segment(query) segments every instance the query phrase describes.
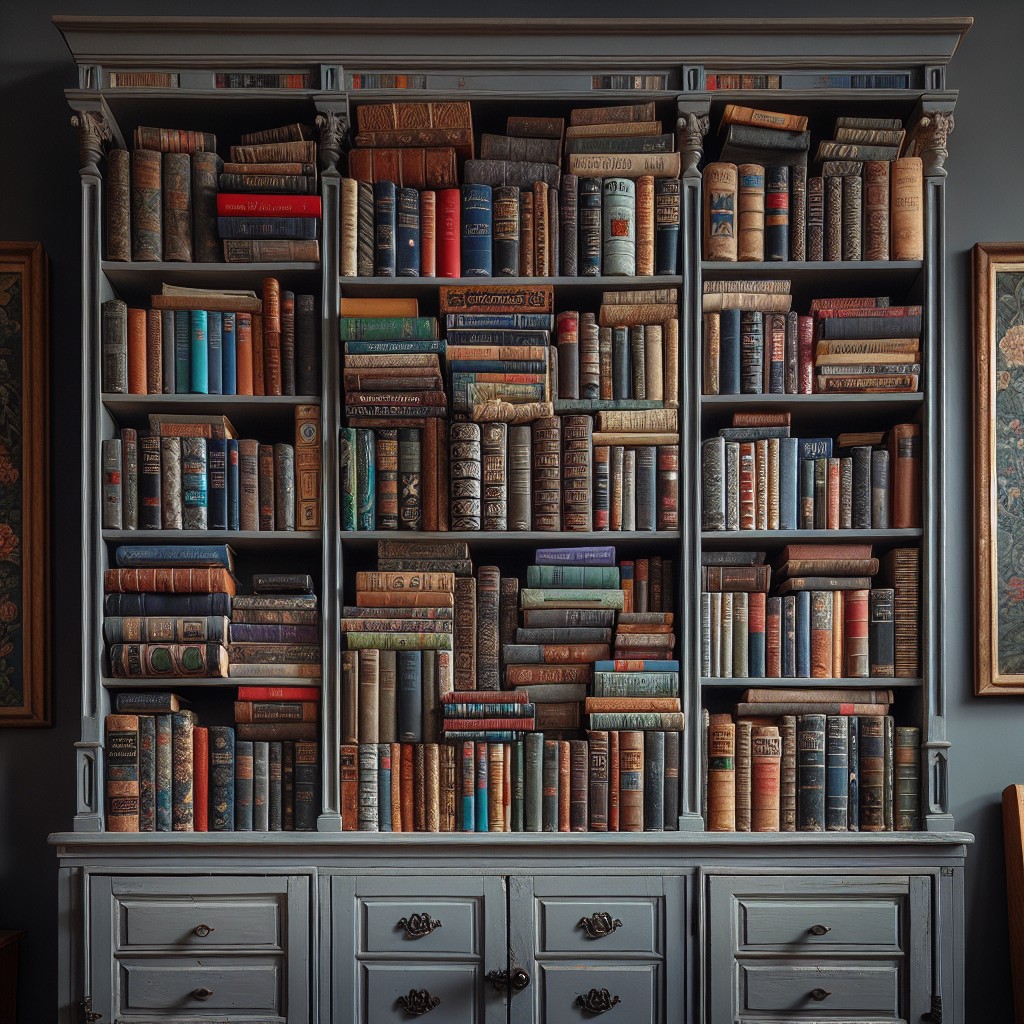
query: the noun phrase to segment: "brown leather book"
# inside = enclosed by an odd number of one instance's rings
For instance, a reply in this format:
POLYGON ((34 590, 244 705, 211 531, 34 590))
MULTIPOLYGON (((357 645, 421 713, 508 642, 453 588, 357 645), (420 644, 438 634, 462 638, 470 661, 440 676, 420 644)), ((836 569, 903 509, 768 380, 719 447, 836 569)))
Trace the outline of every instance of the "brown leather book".
POLYGON ((139 832, 140 822, 139 716, 111 714, 105 717, 105 739, 104 748, 105 770, 105 827, 108 832, 139 832))
POLYGON ((438 593, 407 593, 384 591, 366 591, 357 593, 356 600, 356 607, 383 608, 452 608, 456 605, 452 594, 438 593))
POLYGON ((319 703, 311 701, 234 701, 235 723, 286 722, 317 722, 319 718, 319 703))
POLYGON ((427 783, 426 744, 416 743, 412 745, 413 777, 413 829, 418 832, 425 832, 427 828, 427 783))
POLYGON ((472 127, 471 107, 469 101, 436 101, 432 102, 407 102, 360 104, 356 109, 357 123, 359 132, 424 129, 432 128, 463 129, 472 127))
POLYGON ((761 164, 746 163, 737 166, 737 258, 742 261, 761 262, 764 258, 765 188, 765 169, 761 164))
POLYGON ((643 808, 644 786, 644 733, 640 731, 626 730, 618 732, 618 779, 619 783, 618 820, 618 831, 635 832, 643 830, 644 817, 643 808))
POLYGON ((586 697, 584 710, 586 714, 605 712, 681 712, 680 698, 674 697, 586 697))
POLYGON ((162 175, 163 257, 164 261, 191 262, 193 258, 192 239, 192 203, 191 186, 192 180, 190 158, 188 153, 163 153, 162 158, 162 175))
POLYGON ((534 274, 539 277, 546 277, 550 274, 549 263, 549 241, 550 221, 548 203, 549 185, 544 181, 534 181, 533 186, 533 234, 532 241, 534 274))
MULTIPOLYGON (((146 320, 146 386, 148 394, 160 394, 164 392, 162 353, 162 320, 161 313, 156 310, 150 309, 145 312, 146 320)), ((172 382, 170 392, 174 391, 172 382)))
POLYGON ((320 405, 298 405, 295 410, 295 490, 296 504, 295 513, 296 529, 302 531, 315 531, 321 528, 321 478, 320 405))
POLYGON ((889 260, 890 253, 890 161, 874 160, 863 163, 863 259, 868 260, 889 260))
POLYGON ((651 102, 642 103, 595 107, 573 108, 570 112, 569 124, 573 126, 630 122, 650 122, 656 119, 655 103, 651 102))
POLYGON ((558 740, 558 832, 570 832, 571 786, 571 751, 570 740, 558 740))
POLYGON ((906 157, 892 161, 890 184, 890 232, 891 260, 922 260, 924 255, 923 197, 923 164, 920 157, 906 157))
POLYGON ((519 312, 551 313, 553 309, 553 286, 543 284, 515 286, 495 284, 481 285, 449 285, 440 287, 440 313, 519 312))
POLYGON ((132 256, 134 261, 160 261, 163 257, 162 222, 162 153, 152 150, 135 150, 132 155, 131 164, 132 177, 131 198, 132 256))
POLYGON ((243 723, 236 725, 236 735, 239 740, 264 741, 272 742, 288 740, 315 740, 319 738, 320 728, 319 723, 243 723))
POLYGON ((474 157, 474 138, 472 128, 468 127, 456 128, 428 128, 398 128, 359 132, 354 139, 354 145, 359 148, 427 148, 450 147, 454 148, 458 157, 465 159, 474 157))
POLYGON ((897 424, 890 430, 889 441, 891 494, 891 527, 896 528, 918 528, 922 525, 921 498, 921 432, 919 424, 897 424))
POLYGON ((263 312, 252 312, 251 317, 252 328, 251 333, 252 341, 251 345, 252 361, 253 395, 262 396, 266 395, 265 383, 264 335, 263 312))
POLYGON ((736 164, 718 162, 707 164, 703 171, 704 205, 703 257, 707 260, 735 262, 738 257, 737 207, 738 175, 736 164))
POLYGON ((735 775, 736 727, 730 716, 716 714, 711 716, 708 734, 707 769, 707 813, 706 830, 711 831, 736 831, 736 798, 735 775))
POLYGON ((449 833, 455 831, 456 823, 456 767, 455 748, 450 744, 439 744, 440 776, 440 819, 439 823, 440 831, 449 833))
POLYGON ((454 687, 455 691, 475 690, 477 686, 477 661, 476 656, 477 634, 476 616, 477 612, 477 580, 472 577, 460 577, 455 580, 454 606, 455 610, 453 646, 454 652, 454 687))
POLYGON ((591 681, 593 673, 592 665, 522 665, 508 664, 505 669, 505 683, 506 687, 534 684, 585 684, 591 681))
POLYGON ((358 744, 343 743, 340 748, 340 808, 343 831, 358 831, 358 812, 359 808, 358 787, 359 776, 358 767, 358 744))
POLYGON ((389 180, 402 187, 437 190, 459 187, 456 165, 456 149, 449 147, 431 148, 378 148, 352 149, 349 154, 349 175, 358 181, 373 182, 389 180))
POLYGON ((274 396, 282 396, 281 302, 281 294, 279 281, 272 277, 263 278, 262 287, 263 340, 264 381, 264 394, 274 396))
POLYGON ((257 452, 258 476, 259 530, 272 530, 276 529, 276 518, 275 514, 276 504, 275 473, 274 446, 269 444, 259 444, 257 452))
POLYGON ((128 394, 147 394, 147 371, 146 310, 129 307, 127 311, 127 344, 128 394))
POLYGON ((400 800, 401 832, 411 832, 415 830, 416 781, 415 774, 415 745, 411 743, 402 743, 401 747, 400 766, 400 800))
POLYGON ((751 832, 751 736, 752 726, 749 720, 735 722, 735 826, 737 832, 751 832))
POLYGON ((131 593, 144 592, 167 593, 226 593, 233 596, 236 591, 235 580, 226 569, 218 567, 178 568, 117 568, 104 570, 104 589, 106 593, 131 593))
POLYGON ((379 742, 379 696, 380 652, 372 649, 359 651, 358 666, 358 735, 360 744, 375 743, 379 742))
POLYGON ((111 261, 130 261, 132 257, 131 208, 131 160, 129 151, 125 149, 112 149, 107 152, 107 165, 105 181, 106 258, 111 261))
POLYGON ((752 726, 751 741, 751 803, 750 832, 780 831, 782 740, 779 729, 774 726, 752 726))

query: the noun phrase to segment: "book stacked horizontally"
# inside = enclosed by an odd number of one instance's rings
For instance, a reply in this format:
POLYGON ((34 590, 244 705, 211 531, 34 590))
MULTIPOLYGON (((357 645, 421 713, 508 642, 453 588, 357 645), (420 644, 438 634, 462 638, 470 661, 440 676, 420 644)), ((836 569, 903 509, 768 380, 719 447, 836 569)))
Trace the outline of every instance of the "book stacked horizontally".
POLYGON ((817 300, 813 307, 815 351, 815 390, 822 393, 901 392, 918 391, 921 370, 922 306, 890 306, 887 299, 860 298, 840 300, 817 300))
POLYGON ((822 176, 808 180, 808 208, 821 212, 813 219, 823 221, 823 228, 814 229, 809 218, 808 259, 842 260, 919 260, 923 258, 923 165, 920 156, 905 155, 906 134, 901 118, 837 117, 832 139, 820 141, 815 158, 822 176))
MULTIPOLYGON (((615 612, 621 610, 625 601, 613 547, 538 549, 535 564, 527 568, 526 586, 520 592, 523 625, 516 630, 515 643, 503 646, 507 687, 526 685, 533 698, 532 684, 567 685, 591 682, 594 662, 611 657, 611 631, 615 612)), ((537 704, 538 729, 546 730, 580 728, 582 707, 576 691, 573 699, 546 700, 537 704)), ((559 698, 559 690, 551 689, 544 696, 559 698)))
POLYGON ((222 678, 228 676, 227 618, 236 586, 233 570, 233 552, 225 545, 123 545, 115 552, 116 567, 104 571, 105 609, 104 634, 112 677, 118 678, 222 678))
POLYGON ((916 424, 896 424, 887 434, 883 431, 840 435, 834 443, 831 437, 790 437, 790 414, 769 412, 757 414, 735 413, 733 425, 702 441, 702 526, 703 530, 888 529, 920 526, 920 427, 916 424))
POLYGON ((310 127, 298 123, 241 135, 240 144, 231 146, 231 159, 219 176, 219 191, 216 197, 217 229, 223 243, 225 262, 287 262, 319 260, 318 228, 321 215, 321 199, 318 193, 316 144, 310 127))
POLYGON ((105 183, 106 255, 111 261, 221 262, 223 258, 217 227, 216 201, 218 176, 223 165, 216 152, 216 137, 210 132, 138 126, 134 131, 132 151, 117 148, 107 151, 105 183))
POLYGON ((269 277, 263 281, 262 296, 251 290, 225 291, 163 284, 161 294, 152 296, 150 309, 131 307, 118 298, 102 303, 101 320, 103 353, 101 386, 106 394, 144 394, 313 395, 319 393, 319 357, 315 319, 315 297, 280 289, 278 280, 269 277))
POLYGON ((295 443, 263 444, 254 439, 240 439, 226 417, 150 414, 148 430, 123 427, 117 437, 101 441, 103 480, 103 526, 110 529, 243 530, 311 530, 319 528, 320 453, 319 436, 320 405, 295 406, 295 443))
POLYGON ((709 831, 754 831, 869 832, 917 830, 920 819, 920 728, 896 726, 888 711, 893 691, 823 690, 778 691, 764 689, 747 691, 735 715, 705 713, 707 806, 706 826, 709 831))
MULTIPOLYGON (((236 596, 232 609, 229 675, 233 678, 267 679, 282 678, 320 679, 322 675, 318 602, 309 575, 296 574, 256 574, 253 579, 253 594, 236 596)), ((304 707, 300 718, 274 718, 274 708, 266 708, 261 722, 295 722, 295 728, 281 729, 279 735, 264 738, 314 739, 318 735, 316 707, 304 707)), ((236 721, 252 723, 258 721, 250 716, 236 721)), ((240 738, 253 739, 244 732, 240 727, 240 738)))
POLYGON ((474 742, 507 743, 521 738, 524 733, 533 731, 536 727, 535 706, 522 691, 469 690, 446 694, 441 698, 442 716, 442 739, 451 742, 460 742, 470 745, 474 742))
POLYGON ((680 171, 680 156, 675 150, 675 139, 672 133, 663 133, 663 123, 657 118, 654 102, 612 106, 575 108, 570 111, 565 145, 567 172, 583 178, 594 178, 610 180, 622 179, 631 183, 642 177, 678 179, 680 171))

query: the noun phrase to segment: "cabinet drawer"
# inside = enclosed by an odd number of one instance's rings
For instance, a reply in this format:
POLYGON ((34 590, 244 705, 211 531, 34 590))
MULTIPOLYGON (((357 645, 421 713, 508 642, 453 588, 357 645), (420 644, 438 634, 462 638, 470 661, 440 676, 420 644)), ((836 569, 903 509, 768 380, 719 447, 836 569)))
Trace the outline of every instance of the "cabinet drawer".
POLYGON ((395 898, 359 897, 357 901, 359 918, 359 954, 384 954, 476 957, 480 955, 478 919, 481 912, 480 899, 471 897, 434 898, 426 900, 406 897, 395 898))
MULTIPOLYGON (((364 963, 360 965, 362 995, 358 1020, 363 1024, 383 1024, 387 1022, 408 1022, 413 1016, 430 1015, 428 1019, 446 1024, 476 1024, 480 1021, 479 1000, 484 990, 484 982, 477 967, 469 964, 430 964, 364 963)), ((494 998, 502 998, 495 992, 494 998)))
POLYGON ((816 1021, 835 1015, 869 1015, 872 1020, 901 1020, 901 971, 898 962, 882 962, 800 965, 789 963, 740 963, 738 980, 740 987, 738 1004, 741 1014, 752 1015, 783 1012, 805 1016, 816 1021))
POLYGON ((248 949, 262 948, 282 949, 279 901, 271 896, 250 895, 231 898, 162 898, 148 899, 135 897, 118 899, 118 952, 144 947, 183 948, 193 950, 243 946, 248 949))
POLYGON ((659 966, 652 964, 602 964, 598 966, 582 967, 577 964, 549 964, 538 966, 539 999, 542 1009, 540 1019, 551 1024, 594 1020, 599 1013, 601 1022, 625 1022, 637 1024, 662 1020, 658 1006, 659 966))
POLYGON ((645 897, 629 899, 577 898, 542 897, 537 898, 539 923, 538 954, 570 953, 579 956, 630 953, 652 956, 660 956, 659 925, 662 900, 658 897, 645 897))
POLYGON ((739 952, 786 946, 790 951, 824 949, 837 950, 842 948, 900 952, 902 946, 901 913, 903 902, 898 896, 874 900, 863 898, 824 900, 813 899, 787 900, 741 897, 737 899, 739 952))
POLYGON ((232 1020, 243 1014, 258 1014, 284 1017, 282 997, 282 961, 278 958, 209 958, 177 957, 172 959, 121 959, 118 965, 121 993, 120 1012, 124 1015, 163 1011, 188 1012, 189 1018, 217 1017, 230 1012, 232 1020))

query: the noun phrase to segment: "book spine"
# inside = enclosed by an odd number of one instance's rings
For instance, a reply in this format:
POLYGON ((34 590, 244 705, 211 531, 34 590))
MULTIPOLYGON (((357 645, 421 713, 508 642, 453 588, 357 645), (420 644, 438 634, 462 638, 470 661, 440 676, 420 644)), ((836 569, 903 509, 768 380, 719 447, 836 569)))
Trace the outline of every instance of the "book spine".
POLYGON ((578 226, 579 182, 577 175, 565 174, 561 178, 560 198, 558 214, 558 222, 560 234, 561 276, 576 277, 579 271, 578 226))
POLYGON ((858 720, 859 764, 858 777, 859 801, 859 830, 870 832, 883 831, 885 827, 884 814, 884 716, 860 716, 858 720))
POLYGON ((396 213, 397 191, 395 182, 386 180, 373 181, 374 235, 374 275, 380 277, 396 277, 396 213))
POLYGON ((825 830, 826 762, 826 716, 819 714, 803 714, 797 720, 797 749, 798 831, 820 832, 825 830))
POLYGON ((448 467, 450 528, 454 530, 480 530, 482 521, 481 489, 481 430, 479 425, 474 423, 452 423, 449 432, 449 463, 448 467))
POLYGON ((863 225, 864 229, 863 250, 864 260, 889 260, 890 253, 890 161, 872 161, 864 162, 863 171, 863 225))
POLYGON ((636 272, 636 230, 637 226, 636 193, 636 184, 632 179, 617 177, 604 178, 603 187, 602 243, 603 272, 607 276, 633 276, 636 272))
POLYGON ((768 261, 789 259, 789 166, 766 166, 765 175, 765 257, 768 261))
POLYGON ((781 830, 781 770, 783 743, 779 728, 772 726, 753 726, 751 740, 751 832, 774 832, 781 830))
POLYGON ((131 158, 131 210, 132 256, 135 261, 160 261, 163 257, 162 214, 162 154, 156 151, 135 149, 131 158))
POLYGON ((807 189, 808 175, 806 163, 798 163, 790 168, 789 223, 790 242, 789 247, 789 259, 800 262, 807 260, 807 189))
POLYGON ((659 275, 674 275, 678 273, 679 264, 680 228, 680 181, 676 178, 656 178, 654 182, 655 253, 654 264, 654 274, 659 275))
POLYGON ((258 479, 257 483, 258 489, 259 529, 271 531, 276 529, 278 525, 276 521, 276 485, 275 478, 276 468, 274 446, 270 445, 259 444, 257 451, 258 479))
POLYGON ((644 732, 644 758, 643 827, 644 831, 665 831, 665 735, 663 731, 655 730, 644 732))
POLYGON ((550 222, 549 209, 550 189, 547 181, 537 180, 532 183, 533 199, 532 211, 533 225, 532 243, 533 251, 533 273, 539 277, 547 277, 551 273, 550 260, 550 222))
POLYGON ((358 830, 362 832, 379 832, 379 783, 378 779, 379 765, 379 745, 373 741, 360 743, 358 749, 358 830))
POLYGON ((481 426, 481 527, 485 530, 507 530, 508 518, 507 441, 508 427, 506 423, 488 423, 481 426))
POLYGON ((729 716, 715 716, 710 725, 707 740, 707 820, 706 825, 708 832, 736 831, 736 784, 735 780, 736 728, 729 716))
POLYGON ((397 430, 398 493, 398 529, 418 530, 422 528, 423 516, 422 489, 423 478, 422 469, 422 447, 421 430, 413 428, 402 428, 397 430))
POLYGON ((192 202, 191 191, 192 177, 189 153, 162 153, 162 178, 161 187, 163 260, 168 261, 191 262, 193 258, 192 249, 192 202))
POLYGON ((837 261, 841 259, 842 253, 842 177, 837 175, 829 175, 824 178, 824 260, 829 261, 837 261))
POLYGON ((584 178, 578 179, 578 224, 579 230, 578 253, 578 267, 579 277, 600 276, 602 271, 602 226, 603 222, 602 207, 603 184, 600 178, 584 178))
POLYGON ((826 721, 826 737, 825 762, 826 766, 825 791, 825 831, 847 831, 849 810, 849 730, 846 718, 839 716, 827 716, 826 721))
POLYGON ((420 275, 420 247, 421 243, 420 208, 420 194, 415 188, 404 187, 397 190, 396 203, 396 233, 395 237, 396 255, 396 275, 402 277, 416 277, 420 275))
POLYGON ((195 715, 191 712, 176 712, 171 714, 172 740, 172 791, 171 806, 173 831, 194 831, 193 785, 194 767, 194 756, 193 735, 195 724, 195 715))
POLYGON ((764 261, 765 246, 765 168, 758 164, 742 164, 737 167, 738 188, 737 199, 737 254, 740 261, 764 261))
POLYGON ((592 442, 593 422, 589 415, 567 415, 562 417, 562 448, 561 463, 562 485, 562 529, 569 531, 589 531, 592 527, 592 514, 593 504, 592 481, 593 446, 592 442))
POLYGON ((519 203, 519 190, 514 186, 497 186, 493 193, 493 263, 494 276, 515 276, 519 274, 520 246, 519 229, 520 218, 519 203))
POLYGON ((842 213, 841 252, 843 260, 861 260, 863 251, 862 222, 863 212, 862 179, 854 175, 842 176, 842 213))
POLYGON ((619 734, 619 831, 644 831, 644 732, 623 729, 619 734))
POLYGON ((492 190, 489 184, 464 184, 461 190, 461 275, 469 277, 492 276, 492 190))
POLYGON ((108 714, 105 721, 104 763, 105 767, 105 818, 106 830, 110 832, 140 832, 140 730, 139 715, 108 714))
POLYGON ((920 762, 920 738, 921 730, 917 727, 895 727, 894 758, 895 791, 894 798, 894 827, 896 831, 917 831, 920 826, 921 767, 920 762))

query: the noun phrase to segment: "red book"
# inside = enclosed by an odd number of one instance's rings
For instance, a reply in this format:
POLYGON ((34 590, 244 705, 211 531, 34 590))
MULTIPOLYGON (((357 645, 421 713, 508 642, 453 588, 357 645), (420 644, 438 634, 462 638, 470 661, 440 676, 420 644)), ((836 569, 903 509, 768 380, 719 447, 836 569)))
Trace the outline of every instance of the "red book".
POLYGON ((571 782, 571 751, 570 742, 566 740, 559 740, 558 744, 559 762, 558 780, 559 784, 558 817, 558 832, 570 832, 571 782))
POLYGON ((460 249, 461 243, 460 210, 461 193, 459 189, 445 189, 437 192, 436 233, 436 276, 441 277, 449 277, 456 278, 461 276, 460 249))
POLYGON ((197 832, 208 832, 209 808, 209 751, 208 728, 196 726, 193 730, 193 829, 197 832))
POLYGON ((870 675, 869 656, 869 591, 865 590, 848 591, 844 596, 843 606, 844 616, 844 635, 845 675, 850 678, 866 678, 870 675))
POLYGON ((435 192, 431 190, 420 191, 420 277, 436 277, 436 230, 437 196, 435 192))
POLYGON ((238 701, 263 701, 267 700, 278 701, 321 701, 321 687, 303 686, 255 686, 239 686, 237 696, 238 701))
POLYGON ((798 356, 798 394, 813 394, 814 360, 814 322, 813 317, 801 314, 798 318, 797 340, 798 356))
POLYGON ((414 832, 415 774, 414 744, 409 743, 401 744, 400 765, 400 800, 401 828, 403 832, 414 832))
POLYGON ((320 217, 322 212, 321 197, 311 195, 265 194, 246 194, 217 193, 217 216, 301 217, 320 217))

